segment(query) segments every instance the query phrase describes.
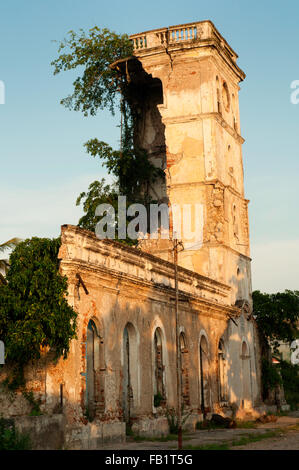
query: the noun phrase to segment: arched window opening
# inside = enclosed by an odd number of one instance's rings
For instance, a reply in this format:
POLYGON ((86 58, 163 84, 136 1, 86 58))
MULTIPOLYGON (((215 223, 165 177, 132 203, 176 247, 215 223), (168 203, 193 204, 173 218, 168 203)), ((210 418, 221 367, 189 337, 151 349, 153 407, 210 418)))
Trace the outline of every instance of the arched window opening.
POLYGON ((218 348, 218 372, 219 394, 219 401, 220 403, 227 402, 228 398, 227 387, 227 363, 225 350, 224 346, 224 342, 222 339, 219 341, 218 348))
POLYGON ((228 112, 230 108, 230 95, 227 84, 226 82, 223 82, 222 89, 222 100, 225 110, 228 112))
POLYGON ((180 333, 180 353, 181 375, 181 383, 182 399, 182 403, 187 406, 191 405, 190 404, 189 383, 189 352, 187 348, 186 338, 184 333, 180 333))
POLYGON ((241 404, 243 408, 246 408, 250 406, 251 398, 251 379, 250 360, 250 356, 248 346, 245 340, 242 343, 241 354, 242 368, 241 366, 242 372, 242 399, 241 404))
POLYGON ((130 424, 132 414, 137 403, 138 387, 137 367, 138 363, 137 346, 137 337, 135 327, 130 323, 128 323, 125 328, 123 334, 123 413, 125 422, 130 424))
POLYGON ((155 367, 154 378, 154 406, 156 407, 164 405, 166 400, 165 388, 164 377, 164 372, 165 368, 163 360, 162 337, 160 328, 155 329, 154 340, 155 367))
POLYGON ((206 337, 203 334, 200 341, 199 351, 200 361, 200 405, 204 418, 205 418, 208 410, 210 406, 210 400, 209 377, 209 366, 208 349, 208 345, 206 337))
POLYGON ((104 405, 104 394, 103 381, 101 375, 105 369, 104 365, 103 340, 99 335, 95 323, 91 320, 90 320, 87 327, 86 356, 86 398, 85 402, 87 418, 91 421, 94 419, 97 413, 103 411, 104 405))

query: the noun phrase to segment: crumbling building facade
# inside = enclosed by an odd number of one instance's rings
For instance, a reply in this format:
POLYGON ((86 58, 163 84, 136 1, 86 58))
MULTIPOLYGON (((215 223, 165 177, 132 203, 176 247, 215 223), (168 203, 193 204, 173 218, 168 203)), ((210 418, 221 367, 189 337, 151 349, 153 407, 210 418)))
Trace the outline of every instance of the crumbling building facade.
MULTIPOLYGON (((214 412, 226 415, 256 413, 261 405, 259 346, 252 312, 248 214, 243 183, 242 144, 238 99, 239 83, 246 77, 236 63, 237 55, 209 20, 151 31, 131 36, 134 46, 134 56, 112 65, 129 76, 133 102, 138 115, 135 137, 139 146, 147 150, 150 160, 165 171, 165 180, 150 188, 155 199, 170 206, 177 204, 198 204, 203 208, 201 240, 181 237, 182 247, 178 256, 180 355, 181 390, 185 413, 190 415, 185 425, 194 428, 196 423, 214 412)), ((42 386, 43 409, 52 414, 60 403, 66 424, 66 439, 71 447, 93 448, 110 439, 124 439, 127 422, 137 434, 158 435, 169 432, 167 416, 177 403, 176 388, 175 286, 172 241, 160 238, 140 241, 138 248, 130 247, 113 240, 100 240, 92 233, 78 227, 65 225, 61 232, 60 271, 68 277, 69 301, 78 313, 77 339, 72 341, 68 358, 56 364, 47 363, 42 386)))

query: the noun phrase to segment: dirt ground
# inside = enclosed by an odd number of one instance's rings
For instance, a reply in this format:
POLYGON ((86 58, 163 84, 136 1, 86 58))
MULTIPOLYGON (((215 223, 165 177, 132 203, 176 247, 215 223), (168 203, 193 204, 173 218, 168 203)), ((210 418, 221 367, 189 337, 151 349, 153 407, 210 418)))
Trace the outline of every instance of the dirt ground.
POLYGON ((287 434, 274 438, 265 439, 265 440, 253 443, 250 443, 244 446, 232 447, 232 450, 299 450, 299 432, 290 431, 287 434))
MULTIPOLYGON (((215 446, 215 450, 223 444, 227 444, 230 449, 235 450, 299 450, 299 411, 288 414, 288 416, 280 416, 275 423, 258 424, 254 429, 249 428, 200 430, 183 436, 183 448, 188 449, 215 446), (267 436, 273 432, 277 435, 273 437, 265 437, 260 441, 248 443, 245 445, 231 445, 242 439, 259 436, 267 436)), ((136 442, 130 437, 127 442, 122 444, 105 445, 105 449, 110 450, 165 450, 176 449, 176 441, 172 440, 165 442, 157 441, 146 441, 136 442)))

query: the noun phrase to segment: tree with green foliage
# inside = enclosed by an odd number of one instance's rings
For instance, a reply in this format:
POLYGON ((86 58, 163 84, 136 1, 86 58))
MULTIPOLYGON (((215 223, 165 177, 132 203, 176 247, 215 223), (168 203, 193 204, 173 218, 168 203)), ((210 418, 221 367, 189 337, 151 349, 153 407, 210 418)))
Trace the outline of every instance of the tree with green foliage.
MULTIPOLYGON (((291 389, 291 395, 293 391, 292 387, 287 381, 290 377, 289 369, 293 370, 293 380, 298 382, 297 377, 298 369, 290 364, 290 367, 286 367, 282 361, 281 366, 281 372, 276 366, 272 364, 272 350, 278 354, 278 349, 281 342, 291 343, 294 339, 299 337, 299 291, 295 291, 285 290, 285 292, 279 292, 275 294, 262 293, 259 291, 253 291, 253 313, 257 323, 262 351, 262 372, 263 394, 264 399, 268 397, 269 391, 283 383, 285 391, 291 389)), ((299 394, 297 400, 299 404, 299 394)), ((288 399, 287 393, 286 398, 288 399)))
POLYGON ((87 34, 81 29, 79 35, 70 30, 67 38, 59 44, 58 58, 52 62, 55 74, 65 71, 76 69, 80 74, 73 83, 73 93, 67 97, 61 100, 61 104, 71 109, 82 112, 86 115, 94 115, 100 110, 108 108, 113 115, 118 108, 122 117, 120 149, 115 150, 105 142, 94 138, 85 143, 86 150, 93 157, 98 157, 116 180, 116 186, 110 187, 103 182, 96 181, 90 185, 88 192, 81 193, 77 200, 77 206, 82 202, 85 214, 79 221, 80 226, 94 231, 96 218, 92 213, 99 204, 113 201, 112 205, 116 208, 117 199, 114 197, 119 194, 127 197, 127 204, 139 202, 147 205, 152 202, 149 193, 149 185, 157 179, 164 177, 164 172, 160 169, 151 164, 144 149, 136 148, 133 137, 134 131, 135 115, 129 99, 129 82, 126 76, 110 65, 118 60, 130 57, 133 53, 133 47, 132 42, 126 34, 121 35, 106 29, 100 29, 94 26, 87 34))
POLYGON ((290 405, 291 409, 295 410, 299 408, 299 364, 292 364, 286 361, 281 360, 280 364, 281 376, 284 388, 285 396, 287 403, 290 405))
POLYGON ((277 351, 280 342, 290 342, 299 337, 299 291, 284 290, 286 291, 273 294, 262 293, 259 291, 253 291, 253 312, 263 341, 277 351))
POLYGON ((131 56, 133 52, 133 46, 127 34, 118 34, 106 28, 102 29, 94 27, 86 34, 82 28, 78 34, 73 31, 69 31, 67 38, 60 42, 58 50, 59 57, 52 62, 54 69, 54 74, 74 69, 78 69, 82 72, 73 83, 73 94, 61 100, 61 104, 69 108, 77 111, 81 111, 86 115, 96 115, 98 110, 108 108, 114 114, 117 105, 120 89, 125 87, 124 79, 120 79, 116 70, 110 67, 113 62, 131 56))
POLYGON ((96 216, 95 212, 98 205, 104 203, 109 204, 116 210, 117 206, 117 202, 118 194, 116 188, 112 185, 106 184, 104 178, 99 181, 95 181, 89 185, 88 192, 83 192, 77 197, 76 205, 80 205, 83 200, 83 207, 84 215, 80 219, 78 225, 90 231, 94 231, 96 224, 100 221, 100 217, 96 216))
POLYGON ((5 343, 6 362, 14 366, 15 375, 22 375, 24 367, 29 361, 39 359, 42 347, 48 347, 53 352, 54 360, 61 356, 66 357, 68 352, 71 339, 76 337, 76 321, 77 315, 67 301, 67 279, 59 273, 58 251, 60 246, 60 239, 34 238, 20 242, 10 256, 10 268, 7 275, 7 284, 0 286, 0 337, 5 343))

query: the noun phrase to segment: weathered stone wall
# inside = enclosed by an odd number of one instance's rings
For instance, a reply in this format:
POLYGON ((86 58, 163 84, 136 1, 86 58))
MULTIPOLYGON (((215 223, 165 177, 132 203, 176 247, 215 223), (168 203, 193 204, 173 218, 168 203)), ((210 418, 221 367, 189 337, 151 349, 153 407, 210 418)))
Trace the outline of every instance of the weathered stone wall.
MULTIPOLYGON (((165 423, 165 408, 154 408, 154 335, 156 328, 160 328, 162 339, 166 405, 171 408, 176 406, 176 372, 174 294, 174 272, 172 264, 144 253, 135 248, 127 247, 116 242, 107 240, 100 241, 90 232, 71 226, 62 226, 61 271, 69 279, 69 299, 78 313, 78 340, 73 341, 69 358, 61 364, 65 389, 65 399, 70 413, 68 418, 78 425, 84 421, 84 413, 86 390, 86 330, 90 319, 96 325, 104 353, 103 369, 98 372, 99 386, 103 391, 103 406, 95 415, 101 423, 124 422, 123 396, 124 376, 124 329, 129 326, 132 393, 130 415, 135 430, 149 434, 158 416, 165 423)), ((180 268, 179 273, 180 303, 180 329, 185 335, 188 358, 188 379, 189 409, 193 411, 193 424, 202 417, 200 389, 199 356, 199 343, 203 334, 207 340, 208 369, 206 378, 209 401, 205 403, 207 414, 217 409, 219 398, 218 367, 218 345, 220 338, 224 338, 226 349, 228 391, 227 404, 235 403, 250 412, 259 399, 259 390, 255 383, 258 370, 253 345, 253 330, 252 321, 240 315, 240 309, 230 306, 230 287, 180 268), (243 403, 241 359, 242 340, 248 344, 249 349, 246 361, 250 364, 249 395, 243 403), (229 318, 235 318, 236 326, 229 318)))
POLYGON ((30 439, 30 446, 32 450, 60 450, 65 448, 65 426, 63 414, 55 414, 57 415, 26 416, 18 417, 13 419, 17 431, 22 434, 28 435, 30 439))
MULTIPOLYGON (((71 342, 70 352, 66 360, 60 359, 56 365, 46 351, 38 364, 29 366, 26 371, 28 389, 32 389, 41 403, 41 410, 45 417, 61 413, 66 421, 65 444, 67 448, 94 448, 109 440, 125 438, 125 350, 124 331, 127 327, 130 344, 130 420, 134 431, 146 435, 167 433, 167 408, 176 408, 176 366, 174 292, 174 266, 170 263, 131 247, 109 240, 99 240, 91 232, 72 226, 62 226, 62 243, 59 255, 61 273, 68 278, 68 300, 78 313, 77 339, 71 342), (88 422, 87 378, 87 328, 91 319, 96 328, 98 341, 94 343, 94 409, 93 422, 88 422), (158 327, 162 338, 163 372, 165 399, 163 406, 154 407, 155 381, 155 363, 154 334, 158 327)), ((233 402, 242 412, 251 412, 260 399, 260 391, 257 379, 259 372, 254 345, 253 322, 241 309, 230 305, 230 287, 179 267, 179 317, 180 330, 184 336, 184 393, 187 397, 185 411, 192 414, 185 426, 193 428, 198 420, 203 419, 201 388, 201 376, 204 382, 205 411, 207 415, 214 411, 229 413, 233 402), (219 392, 219 361, 218 348, 221 337, 225 346, 226 380, 227 394, 225 403, 220 403, 219 392), (199 345, 204 337, 206 344, 206 363, 204 373, 200 375, 200 354, 199 345), (242 342, 246 342, 248 349, 246 357, 242 359, 242 342), (243 390, 243 382, 247 382, 247 392, 243 390), (242 369, 244 360, 248 366, 242 369)), ((19 393, 15 403, 8 406, 1 393, 0 413, 8 417, 30 414, 30 407, 19 393)))
MULTIPOLYGON (((242 156, 238 99, 239 82, 246 77, 236 64, 237 56, 210 21, 157 30, 132 37, 137 47, 134 58, 115 64, 120 69, 125 66, 131 81, 130 99, 137 116, 136 143, 148 151, 150 160, 165 170, 165 181, 151 188, 153 197, 161 202, 203 205, 203 246, 192 249, 192 241, 182 238, 184 249, 179 254, 179 316, 182 394, 186 412, 191 415, 185 425, 191 429, 200 420, 214 412, 243 416, 260 406, 260 356, 255 324, 251 314, 251 282, 247 201, 244 197, 242 156), (183 40, 177 39, 185 31, 183 40)), ((77 338, 72 341, 68 358, 54 364, 45 352, 40 362, 26 371, 29 387, 41 401, 41 409, 45 416, 54 416, 59 412, 65 421, 65 444, 67 448, 97 448, 108 440, 124 440, 127 423, 136 432, 147 436, 168 433, 167 414, 177 405, 176 386, 175 287, 173 257, 169 240, 144 240, 137 249, 111 240, 100 240, 91 232, 65 224, 61 232, 60 272, 68 278, 68 300, 78 314, 77 338), (160 343, 158 351, 155 336, 158 330, 160 343), (163 395, 157 396, 158 382, 163 395)), ((0 405, 0 411, 9 416, 17 416, 28 408, 19 394, 16 404, 8 408, 6 398, 0 405)), ((191 222, 195 225, 195 213, 191 222)))

